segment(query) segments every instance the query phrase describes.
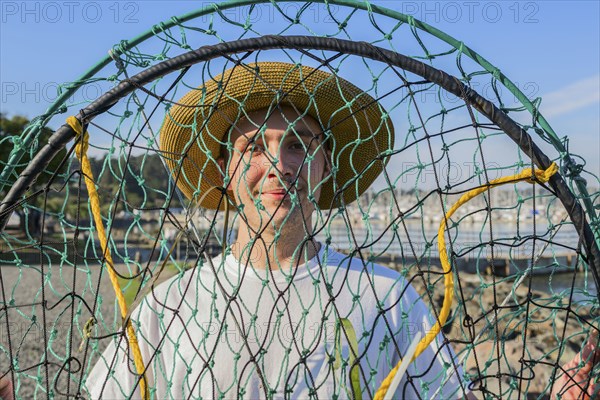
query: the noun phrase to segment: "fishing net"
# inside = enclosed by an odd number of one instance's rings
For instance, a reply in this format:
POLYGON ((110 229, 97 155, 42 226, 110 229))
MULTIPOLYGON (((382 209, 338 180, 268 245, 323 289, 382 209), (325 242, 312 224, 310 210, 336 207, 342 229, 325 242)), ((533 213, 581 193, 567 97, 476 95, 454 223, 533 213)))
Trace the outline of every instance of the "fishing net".
POLYGON ((0 374, 10 377, 17 397, 88 397, 91 388, 120 397, 253 398, 257 397, 368 398, 383 396, 380 387, 398 363, 410 364, 390 393, 400 398, 459 398, 469 389, 479 398, 545 398, 567 362, 598 328, 598 180, 568 148, 568 136, 560 139, 537 110, 540 100, 529 101, 504 75, 465 45, 410 17, 369 4, 271 3, 216 5, 158 25, 136 39, 114 46, 109 56, 76 81, 62 85, 59 100, 20 135, 1 134, 0 145, 12 147, 11 157, 2 161, 1 246, 0 374), (302 159, 284 183, 278 150, 259 148, 268 128, 228 86, 231 69, 248 75, 250 91, 264 88, 263 110, 280 122, 302 159), (260 166, 288 188, 275 212, 252 194, 253 157, 264 157, 260 166), (231 138, 242 124, 257 134, 242 150, 214 134, 214 119, 226 124, 231 138), (267 251, 285 251, 283 232, 303 238, 292 251, 297 262, 281 262, 264 269, 267 251), (243 230, 251 219, 267 230, 281 207, 291 210, 277 227, 272 241, 243 230), (266 62, 286 65, 280 86, 272 85, 266 62), (74 92, 101 87, 100 98, 83 102, 71 101, 74 92), (309 114, 319 127, 311 139, 302 138, 302 117, 309 114), (310 176, 327 170, 322 182, 302 187, 301 168, 310 176), (225 165, 232 172, 215 179, 208 171, 225 165), (232 103, 235 113, 226 116, 213 104, 232 103), (326 89, 343 102, 324 101, 319 92, 326 89), (243 247, 234 247, 245 234, 254 238, 243 247), (293 219, 315 208, 311 219, 293 219), (289 100, 299 93, 307 103, 289 100), (61 126, 47 139, 44 131, 61 126), (329 203, 315 197, 319 190, 329 203))

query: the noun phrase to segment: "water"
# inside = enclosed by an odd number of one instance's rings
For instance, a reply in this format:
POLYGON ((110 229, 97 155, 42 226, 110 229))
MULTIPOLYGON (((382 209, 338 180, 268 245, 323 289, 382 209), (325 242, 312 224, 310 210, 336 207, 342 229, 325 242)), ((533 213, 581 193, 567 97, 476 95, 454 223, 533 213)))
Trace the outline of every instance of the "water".
MULTIPOLYGON (((573 301, 581 301, 593 297, 597 297, 598 292, 591 272, 587 276, 580 271, 576 274, 575 282, 573 282, 573 275, 569 273, 556 274, 552 276, 533 276, 531 284, 532 289, 550 294, 560 294, 568 296, 573 288, 573 301)), ((521 284, 525 287, 529 284, 526 278, 521 284)))
MULTIPOLYGON (((355 248, 354 237, 359 245, 367 247, 375 254, 412 254, 412 247, 418 256, 431 247, 437 252, 437 237, 439 222, 427 223, 415 219, 406 221, 406 232, 404 225, 400 224, 395 231, 387 224, 382 221, 376 220, 363 221, 351 223, 350 229, 343 223, 331 224, 317 236, 321 240, 325 240, 326 232, 331 236, 334 247, 341 249, 355 248)), ((505 245, 495 247, 494 258, 530 258, 532 254, 537 255, 545 243, 539 240, 535 243, 526 237, 534 235, 534 227, 533 220, 527 220, 518 226, 514 223, 499 221, 493 221, 491 236, 489 226, 478 223, 469 224, 461 223, 459 229, 455 228, 450 229, 453 250, 457 253, 467 251, 490 241, 490 238, 505 245)), ((547 225, 539 222, 535 226, 535 236, 553 242, 544 252, 545 257, 552 254, 562 256, 575 253, 570 248, 577 248, 578 236, 572 225, 564 225, 554 232, 549 232, 547 225)), ((445 237, 448 246, 448 232, 445 237)))
MULTIPOLYGON (((385 222, 370 220, 368 228, 365 224, 351 223, 351 231, 343 224, 331 225, 329 232, 334 247, 343 250, 355 248, 353 234, 359 246, 368 246, 367 253, 389 255, 412 254, 413 249, 418 256, 425 254, 435 258, 438 254, 437 237, 439 222, 426 224, 419 220, 410 220, 406 222, 406 234, 404 226, 400 225, 396 234, 385 222)), ((572 249, 577 248, 579 238, 572 225, 563 225, 555 232, 548 232, 547 226, 538 221, 535 227, 536 236, 552 243, 545 247, 546 243, 541 240, 532 241, 522 239, 534 233, 533 219, 520 224, 518 230, 515 223, 500 221, 493 221, 491 238, 508 246, 494 246, 494 259, 522 259, 526 262, 522 267, 530 264, 527 260, 542 255, 536 266, 546 265, 555 260, 562 264, 567 264, 567 255, 571 256, 571 265, 575 265, 576 253, 572 249)), ((532 276, 531 289, 553 295, 569 296, 573 287, 573 301, 585 301, 597 297, 597 290, 592 273, 585 274, 580 268, 573 284, 573 273, 567 272, 550 274, 545 273, 532 276)), ((490 241, 489 225, 483 227, 481 223, 460 224, 460 229, 451 229, 452 249, 465 257, 490 258, 490 246, 477 247, 490 241)), ((325 240, 325 233, 321 232, 317 237, 321 240, 325 240)), ((530 283, 526 278, 520 285, 526 287, 530 283)), ((448 237, 446 233, 445 238, 448 246, 448 237)))

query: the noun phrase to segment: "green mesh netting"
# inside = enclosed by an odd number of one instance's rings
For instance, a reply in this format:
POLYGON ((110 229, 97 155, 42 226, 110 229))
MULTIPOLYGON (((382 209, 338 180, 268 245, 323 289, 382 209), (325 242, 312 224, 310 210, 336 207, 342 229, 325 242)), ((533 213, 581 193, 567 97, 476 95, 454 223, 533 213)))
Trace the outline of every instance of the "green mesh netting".
MULTIPOLYGON (((419 334, 426 334, 441 312, 445 277, 440 264, 437 228, 462 194, 502 176, 513 175, 538 163, 464 93, 452 93, 432 80, 381 58, 367 43, 408 56, 457 78, 503 111, 521 127, 559 169, 572 195, 586 210, 592 236, 581 235, 585 220, 573 220, 563 192, 548 184, 521 182, 495 187, 463 206, 448 222, 445 233, 455 284, 451 315, 431 347, 410 366, 394 394, 399 398, 459 398, 467 389, 480 398, 546 398, 562 365, 573 357, 592 332, 599 330, 598 295, 592 272, 599 266, 589 251, 599 234, 593 207, 598 197, 599 178, 578 166, 533 104, 516 92, 507 79, 470 49, 414 19, 374 6, 350 3, 289 3, 273 4, 231 4, 172 19, 137 39, 114 47, 111 57, 76 82, 64 84, 64 94, 98 84, 106 91, 132 81, 136 74, 198 47, 272 34, 338 38, 355 41, 358 54, 292 45, 269 49, 254 47, 196 62, 137 85, 113 106, 95 110, 88 120, 89 155, 114 266, 108 264, 100 245, 81 166, 72 140, 47 167, 39 167, 40 178, 13 204, 4 203, 0 255, 1 312, 0 373, 11 377, 17 398, 98 396, 126 398, 140 395, 140 382, 107 269, 113 267, 129 308, 144 363, 150 398, 372 398, 385 377, 419 334), (196 191, 190 200, 178 187, 183 182, 193 188, 206 181, 207 166, 219 165, 217 154, 204 152, 207 162, 195 165, 190 148, 205 149, 207 105, 203 91, 194 105, 186 149, 178 154, 159 147, 166 118, 184 95, 212 81, 231 67, 252 69, 254 63, 276 61, 308 66, 353 82, 363 93, 345 99, 356 138, 341 146, 331 131, 331 120, 315 118, 309 127, 297 117, 324 106, 316 101, 303 107, 285 102, 286 92, 272 88, 268 124, 260 114, 245 115, 243 100, 226 136, 239 139, 243 132, 259 132, 241 148, 222 140, 218 148, 228 154, 221 165, 229 167, 224 182, 208 182, 214 187, 233 182, 220 204, 228 213, 197 207, 204 193, 196 191), (314 177, 327 170, 337 199, 334 208, 319 207, 315 195, 323 183, 314 177), (380 118, 393 124, 361 125, 356 116, 365 111, 363 92, 375 99, 380 118), (268 175, 273 186, 290 188, 289 193, 272 195, 282 203, 278 208, 258 194, 264 186, 253 181, 268 175), (394 136, 393 149, 381 148, 363 164, 364 145, 378 135, 394 136), (360 179, 374 170, 382 173, 364 192, 360 179), (258 12, 272 12, 272 25, 254 24, 258 12), (297 153, 301 162, 287 166, 283 151, 297 153), (272 145, 272 130, 286 133, 281 144, 272 145), (289 255, 285 260, 266 257, 270 253, 289 255), (329 23, 316 23, 317 11, 329 23), (231 18, 231 10, 246 18, 231 18), (340 171, 343 158, 351 163, 340 171), (352 179, 337 182, 344 173, 352 179)), ((11 159, 2 163, 2 199, 44 143, 43 126, 57 128, 91 104, 59 100, 20 137, 1 134, 0 145, 14 148, 11 159)), ((227 80, 215 86, 226 97, 227 80)), ((317 100, 302 84, 294 88, 317 100)))

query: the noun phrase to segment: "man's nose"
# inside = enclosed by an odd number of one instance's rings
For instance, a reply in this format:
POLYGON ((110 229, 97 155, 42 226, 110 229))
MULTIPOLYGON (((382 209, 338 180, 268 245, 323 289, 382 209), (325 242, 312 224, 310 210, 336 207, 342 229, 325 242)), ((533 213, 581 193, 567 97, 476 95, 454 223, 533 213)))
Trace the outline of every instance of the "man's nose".
POLYGON ((294 158, 287 155, 283 152, 275 152, 276 156, 272 158, 270 162, 271 164, 269 171, 268 178, 273 179, 280 177, 292 177, 296 174, 298 167, 298 162, 294 158))

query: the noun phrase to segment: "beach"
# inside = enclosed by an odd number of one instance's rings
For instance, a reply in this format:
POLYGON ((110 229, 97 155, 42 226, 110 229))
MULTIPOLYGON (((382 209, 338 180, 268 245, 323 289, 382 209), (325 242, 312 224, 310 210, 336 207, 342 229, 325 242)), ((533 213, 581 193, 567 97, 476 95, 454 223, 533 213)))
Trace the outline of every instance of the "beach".
MULTIPOLYGON (((115 321, 121 321, 115 306, 115 295, 106 273, 101 274, 101 269, 96 267, 88 268, 84 266, 64 266, 43 267, 46 279, 42 294, 41 268, 2 266, 1 271, 4 293, 9 302, 8 323, 5 314, 0 318, 0 335, 3 351, 0 355, 0 371, 7 371, 10 365, 9 356, 9 347, 17 370, 22 371, 16 384, 17 396, 25 399, 34 398, 46 398, 45 387, 49 385, 55 398, 65 398, 66 393, 74 394, 78 392, 78 384, 83 366, 87 369, 96 362, 100 353, 106 346, 109 339, 93 340, 88 341, 94 346, 86 346, 87 340, 84 340, 84 328, 92 316, 88 308, 97 310, 95 314, 103 317, 93 326, 93 337, 100 337, 114 332, 112 328, 115 321), (48 361, 47 369, 41 365, 45 356, 48 361), (94 307, 96 297, 98 301, 94 307)), ((122 271, 125 266, 121 265, 116 268, 122 271)))

